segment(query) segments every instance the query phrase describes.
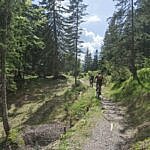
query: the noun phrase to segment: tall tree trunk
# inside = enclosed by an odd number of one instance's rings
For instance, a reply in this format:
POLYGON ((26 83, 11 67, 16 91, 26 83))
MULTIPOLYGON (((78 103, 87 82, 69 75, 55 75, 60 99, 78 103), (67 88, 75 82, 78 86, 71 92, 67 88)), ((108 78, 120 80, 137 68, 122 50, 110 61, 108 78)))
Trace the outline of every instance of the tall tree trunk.
POLYGON ((137 80, 138 80, 137 71, 135 64, 135 59, 136 55, 135 55, 134 40, 134 7, 133 0, 131 0, 131 7, 132 7, 131 11, 132 15, 131 15, 132 29, 132 42, 131 49, 130 64, 130 70, 132 74, 134 79, 137 80))
POLYGON ((78 56, 77 47, 77 40, 76 38, 75 47, 75 51, 76 49, 75 54, 75 86, 77 86, 77 61, 78 59, 77 54, 78 56))
POLYGON ((77 75, 78 65, 78 26, 79 22, 78 24, 79 20, 79 16, 78 15, 79 11, 78 4, 80 2, 77 2, 77 9, 76 14, 77 12, 76 17, 77 17, 76 20, 77 21, 76 24, 76 32, 75 45, 75 86, 77 86, 77 77, 78 73, 77 75))
POLYGON ((7 104, 6 88, 6 71, 5 67, 6 55, 6 51, 7 50, 3 49, 1 51, 1 81, 2 85, 1 88, 1 92, 2 108, 2 112, 3 126, 6 134, 8 137, 10 128, 9 126, 8 119, 7 104))
POLYGON ((54 2, 53 10, 53 14, 54 28, 54 37, 55 41, 54 48, 54 60, 55 58, 53 68, 54 73, 54 77, 57 78, 58 76, 59 71, 58 68, 59 68, 58 65, 59 65, 58 60, 59 62, 58 55, 58 47, 57 43, 58 45, 57 33, 56 18, 56 9, 55 11, 56 7, 55 9, 56 1, 56 0, 54 2))
POLYGON ((3 34, 3 44, 6 45, 2 47, 1 52, 1 85, 2 83, 1 90, 1 96, 2 110, 2 114, 3 126, 7 137, 9 135, 10 127, 8 122, 8 118, 7 103, 6 88, 6 54, 7 46, 8 42, 7 44, 8 39, 7 41, 8 35, 7 31, 8 29, 8 24, 9 6, 8 8, 9 2, 6 0, 5 1, 5 6, 6 6, 5 10, 5 14, 3 22, 4 27, 5 31, 3 34))

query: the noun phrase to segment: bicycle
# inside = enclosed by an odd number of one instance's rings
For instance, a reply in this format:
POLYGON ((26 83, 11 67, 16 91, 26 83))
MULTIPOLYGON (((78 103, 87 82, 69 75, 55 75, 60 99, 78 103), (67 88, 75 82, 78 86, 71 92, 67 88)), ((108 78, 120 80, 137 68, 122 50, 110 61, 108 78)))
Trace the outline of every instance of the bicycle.
POLYGON ((99 100, 101 93, 101 87, 98 83, 96 86, 96 96, 99 100))
POLYGON ((93 80, 91 78, 90 83, 90 87, 93 87, 93 80))

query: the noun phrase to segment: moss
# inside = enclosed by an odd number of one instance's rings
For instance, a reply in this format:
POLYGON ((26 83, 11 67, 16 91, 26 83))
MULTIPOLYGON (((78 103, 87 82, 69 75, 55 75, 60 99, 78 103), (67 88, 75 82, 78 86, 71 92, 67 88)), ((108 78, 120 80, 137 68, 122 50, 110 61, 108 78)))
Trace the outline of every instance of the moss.
POLYGON ((131 147, 130 150, 150 150, 150 138, 149 138, 145 139, 145 140, 134 143, 131 147))
POLYGON ((25 144, 21 134, 20 130, 16 128, 17 129, 11 129, 11 130, 8 137, 7 141, 7 145, 9 145, 10 146, 12 150, 21 149, 21 146, 22 148, 25 144))
MULTIPOLYGON (((81 96, 79 100, 72 104, 73 105, 69 107, 69 110, 72 117, 73 115, 73 118, 78 120, 79 119, 83 117, 88 110, 96 101, 95 102, 92 95, 91 97, 91 89, 88 89, 86 93, 81 96)), ((93 90, 92 91, 93 93, 93 90)))
POLYGON ((124 82, 119 84, 117 83, 113 84, 115 85, 110 89, 112 90, 111 93, 112 93, 111 96, 112 97, 117 100, 118 99, 124 101, 130 101, 130 100, 140 96, 141 94, 144 95, 144 94, 149 92, 150 91, 146 88, 144 87, 150 87, 150 68, 145 68, 143 69, 138 71, 138 75, 141 82, 142 82, 143 86, 141 86, 135 79, 134 81, 132 77, 131 77, 127 80, 124 82))
POLYGON ((18 143, 18 145, 24 145, 24 141, 21 135, 21 131, 20 133, 19 129, 11 129, 8 139, 12 141, 14 143, 18 143))

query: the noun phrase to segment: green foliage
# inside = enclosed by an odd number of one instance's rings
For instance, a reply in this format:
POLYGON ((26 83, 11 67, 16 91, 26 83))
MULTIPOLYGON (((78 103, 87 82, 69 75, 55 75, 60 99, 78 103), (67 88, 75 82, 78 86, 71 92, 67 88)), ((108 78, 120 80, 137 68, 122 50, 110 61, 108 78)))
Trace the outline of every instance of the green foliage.
POLYGON ((87 75, 88 73, 88 76, 94 75, 92 76, 96 76, 98 73, 98 71, 88 71, 87 75))
MULTIPOLYGON (((8 21, 7 37, 5 42, 4 39, 6 31, 4 21, 6 8, 5 1, 0 2, 0 48, 7 48, 6 65, 8 85, 8 89, 14 91, 17 83, 14 82, 13 79, 15 71, 22 71, 22 79, 24 75, 37 75, 40 77, 44 77, 48 75, 53 75, 57 76, 61 72, 65 72, 72 71, 74 76, 75 60, 75 48, 74 39, 77 37, 77 45, 79 45, 80 31, 79 27, 82 22, 82 16, 84 16, 86 5, 84 5, 82 0, 79 0, 79 3, 70 0, 70 4, 65 9, 59 0, 51 1, 43 1, 38 5, 32 4, 31 0, 27 1, 18 1, 14 2, 11 0, 10 5, 8 17, 8 21), (78 32, 78 36, 76 37, 76 32, 78 32), (77 27, 79 30, 75 30, 77 27), (78 4, 78 9, 76 8, 78 4), (62 15, 67 14, 69 15, 62 15)), ((77 59, 77 63, 78 67, 77 72, 81 71, 80 70, 80 61, 81 60, 77 59)), ((78 48, 77 50, 78 54, 80 51, 78 48)))
POLYGON ((78 79, 77 84, 78 85, 73 84, 72 86, 72 90, 73 92, 76 91, 78 92, 86 90, 85 89, 85 87, 78 79))
POLYGON ((150 150, 150 138, 148 138, 142 141, 137 142, 131 146, 130 150, 150 150))
MULTIPOLYGON (((74 120, 78 120, 82 118, 83 116, 84 118, 84 116, 90 108, 96 105, 98 105, 99 101, 98 103, 97 99, 95 99, 95 96, 91 96, 91 92, 89 91, 92 89, 88 90, 87 91, 84 95, 84 92, 79 99, 79 100, 76 101, 68 108, 71 116, 73 120, 76 119, 74 120)), ((93 93, 93 90, 92 91, 93 93)))
POLYGON ((149 68, 150 64, 150 58, 145 58, 144 61, 144 66, 145 68, 149 68))
POLYGON ((79 79, 85 78, 84 77, 84 73, 80 73, 79 75, 79 79))
MULTIPOLYGON (((6 49, 7 53, 6 54, 6 67, 7 81, 8 79, 7 85, 7 89, 10 90, 15 90, 16 83, 15 83, 13 78, 15 73, 15 71, 20 71, 25 74, 29 74, 29 73, 32 69, 32 72, 36 72, 36 68, 40 66, 37 65, 39 60, 41 56, 40 50, 44 48, 44 43, 42 38, 41 35, 42 30, 41 29, 44 24, 45 20, 45 19, 42 13, 42 8, 38 7, 40 6, 31 5, 31 1, 30 0, 30 4, 25 2, 18 2, 20 1, 13 2, 12 0, 8 3, 10 3, 10 7, 8 11, 9 12, 8 21, 9 25, 7 25, 7 37, 5 42, 4 40, 4 36, 6 32, 6 30, 1 31, 1 29, 5 28, 3 26, 2 20, 4 19, 5 15, 3 15, 3 9, 1 9, 0 14, 0 20, 1 20, 0 24, 0 34, 1 36, 0 41, 0 45, 3 45, 6 49)), ((4 8, 1 3, 0 8, 4 8)))
POLYGON ((91 70, 95 71, 98 70, 98 50, 96 50, 94 56, 92 64, 91 70))
POLYGON ((110 70, 112 81, 119 82, 121 83, 122 82, 128 79, 129 79, 130 75, 131 75, 129 70, 125 67, 120 68, 116 68, 112 67, 111 72, 110 70))
POLYGON ((23 138, 19 130, 17 129, 11 129, 8 139, 9 143, 10 143, 12 148, 15 149, 16 149, 25 145, 23 138))
POLYGON ((84 143, 84 139, 88 137, 92 128, 95 124, 95 123, 100 116, 99 102, 95 97, 95 90, 93 89, 89 89, 84 93, 83 93, 79 99, 73 103, 69 109, 71 111, 72 117, 75 120, 77 120, 75 126, 70 129, 61 137, 58 149, 66 150, 75 149, 81 149, 81 145, 83 141, 84 143), (87 112, 87 107, 89 107, 89 109, 87 112))
MULTIPOLYGON (((143 87, 135 80, 134 81, 132 77, 129 78, 129 79, 122 83, 118 83, 121 85, 117 86, 119 87, 113 88, 114 92, 112 95, 113 96, 117 99, 128 100, 128 97, 132 99, 132 98, 141 94, 141 93, 145 93, 149 91, 149 90, 143 87)), ((150 69, 148 68, 144 68, 139 71, 138 72, 139 80, 143 83, 145 87, 149 87, 150 85, 150 69)))
POLYGON ((141 69, 139 72, 138 70, 138 74, 140 81, 148 87, 150 86, 150 68, 145 68, 141 69))
POLYGON ((98 69, 99 62, 98 59, 98 50, 95 51, 94 58, 92 58, 92 56, 90 52, 89 53, 89 49, 87 49, 84 60, 84 66, 83 64, 84 72, 93 71, 97 71, 98 69))
POLYGON ((150 45, 149 39, 150 35, 149 31, 150 23, 150 18, 148 18, 148 14, 150 13, 149 4, 147 0, 139 1, 141 0, 135 0, 134 3, 134 9, 132 14, 131 0, 115 0, 116 2, 116 10, 111 18, 109 18, 109 26, 105 34, 104 41, 104 45, 102 46, 102 50, 100 56, 100 67, 104 69, 108 74, 113 73, 115 81, 115 77, 118 78, 118 73, 122 71, 124 75, 124 68, 128 68, 135 78, 136 70, 135 66, 139 69, 143 68, 144 67, 149 67, 150 45))
POLYGON ((84 60, 84 67, 83 65, 84 69, 84 72, 89 72, 87 71, 92 70, 92 57, 90 52, 89 54, 89 49, 87 49, 84 60))

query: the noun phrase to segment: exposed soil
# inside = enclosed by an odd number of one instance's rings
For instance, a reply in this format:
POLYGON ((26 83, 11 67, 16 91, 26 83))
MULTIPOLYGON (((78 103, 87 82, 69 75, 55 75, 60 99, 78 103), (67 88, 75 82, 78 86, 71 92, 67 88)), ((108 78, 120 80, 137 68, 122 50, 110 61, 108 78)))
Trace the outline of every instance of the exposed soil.
POLYGON ((51 143, 57 140, 61 135, 61 134, 65 133, 67 129, 66 128, 64 125, 65 124, 59 123, 55 123, 51 124, 47 124, 31 126, 28 126, 24 129, 23 138, 25 142, 26 148, 24 148, 29 150, 36 149, 42 149, 42 147, 46 146, 51 143))

